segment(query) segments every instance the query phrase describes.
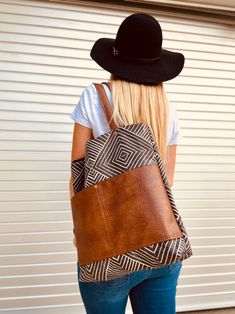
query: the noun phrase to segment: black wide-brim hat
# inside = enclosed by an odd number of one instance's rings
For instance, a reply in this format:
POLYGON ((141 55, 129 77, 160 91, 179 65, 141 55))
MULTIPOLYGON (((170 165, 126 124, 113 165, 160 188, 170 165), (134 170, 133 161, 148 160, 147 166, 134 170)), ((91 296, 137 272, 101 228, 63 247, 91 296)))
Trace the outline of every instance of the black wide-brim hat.
POLYGON ((170 51, 162 48, 162 32, 161 27, 157 20, 150 15, 142 13, 136 13, 127 17, 121 24, 116 35, 116 39, 106 38, 101 38, 96 41, 91 50, 91 58, 104 69, 117 76, 128 81, 145 84, 157 84, 161 82, 170 80, 177 76, 183 70, 185 58, 182 53, 170 51))

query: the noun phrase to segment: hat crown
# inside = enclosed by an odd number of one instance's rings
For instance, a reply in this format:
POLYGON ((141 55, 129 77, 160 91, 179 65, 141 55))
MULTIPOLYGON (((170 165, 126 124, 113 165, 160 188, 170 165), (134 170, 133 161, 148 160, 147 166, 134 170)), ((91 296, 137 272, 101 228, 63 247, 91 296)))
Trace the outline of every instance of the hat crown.
POLYGON ((133 59, 137 58, 146 59, 150 59, 157 58, 160 56, 162 45, 162 32, 161 27, 157 20, 153 17, 149 15, 142 13, 136 13, 129 16, 123 21, 118 30, 115 41, 115 50, 118 56, 133 59))

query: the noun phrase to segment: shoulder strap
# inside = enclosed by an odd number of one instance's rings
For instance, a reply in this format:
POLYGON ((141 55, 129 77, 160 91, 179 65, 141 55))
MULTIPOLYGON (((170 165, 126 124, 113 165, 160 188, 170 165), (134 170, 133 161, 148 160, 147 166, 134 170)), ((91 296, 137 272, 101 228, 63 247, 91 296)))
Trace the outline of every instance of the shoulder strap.
POLYGON ((100 101, 106 116, 106 118, 111 129, 115 129, 117 127, 114 121, 111 117, 112 117, 112 109, 105 91, 103 85, 101 84, 94 83, 95 86, 99 96, 100 101))
POLYGON ((110 91, 111 91, 111 86, 110 82, 103 82, 101 83, 107 85, 110 91))

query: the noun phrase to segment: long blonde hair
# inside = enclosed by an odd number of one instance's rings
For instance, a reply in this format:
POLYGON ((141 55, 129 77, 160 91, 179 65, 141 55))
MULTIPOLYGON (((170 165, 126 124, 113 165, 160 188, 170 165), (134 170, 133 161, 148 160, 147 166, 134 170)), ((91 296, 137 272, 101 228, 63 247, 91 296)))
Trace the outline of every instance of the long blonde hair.
POLYGON ((109 81, 111 83, 113 107, 113 120, 118 127, 135 123, 147 123, 152 130, 159 152, 164 163, 167 163, 168 152, 167 151, 167 147, 169 115, 169 109, 168 100, 164 89, 163 82, 156 85, 149 85, 139 84, 123 80, 112 74, 109 81))

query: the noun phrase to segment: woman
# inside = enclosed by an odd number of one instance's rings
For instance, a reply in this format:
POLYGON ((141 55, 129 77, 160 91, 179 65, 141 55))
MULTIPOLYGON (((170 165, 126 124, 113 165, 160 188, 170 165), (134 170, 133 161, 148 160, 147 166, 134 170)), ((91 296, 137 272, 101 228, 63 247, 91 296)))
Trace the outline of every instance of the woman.
MULTIPOLYGON (((112 93, 106 85, 105 90, 113 110, 113 118, 117 126, 141 122, 148 123, 151 127, 165 167, 170 187, 173 183, 177 144, 182 138, 182 133, 178 121, 177 111, 172 103, 168 103, 164 89, 163 82, 176 77, 184 67, 184 56, 180 53, 162 49, 162 33, 160 25, 152 16, 141 13, 137 13, 129 16, 123 21, 118 30, 116 39, 102 38, 96 41, 91 51, 91 57, 104 69, 110 72, 111 76, 109 81, 112 93)), ((104 314, 108 313, 117 314, 124 314, 129 295, 134 314, 174 314, 177 282, 183 262, 179 261, 173 264, 159 268, 153 269, 140 270, 109 281, 89 282, 79 282, 80 291, 86 310, 88 314, 104 314)), ((80 100, 71 115, 75 122, 74 127, 72 151, 72 161, 84 157, 86 144, 89 139, 95 138, 110 130, 94 84, 90 84, 83 92, 80 100)), ((70 180, 70 199, 74 194, 72 180, 70 180)), ((79 279, 79 264, 77 264, 78 270, 79 279)), ((73 242, 76 247, 75 237, 73 242)))

